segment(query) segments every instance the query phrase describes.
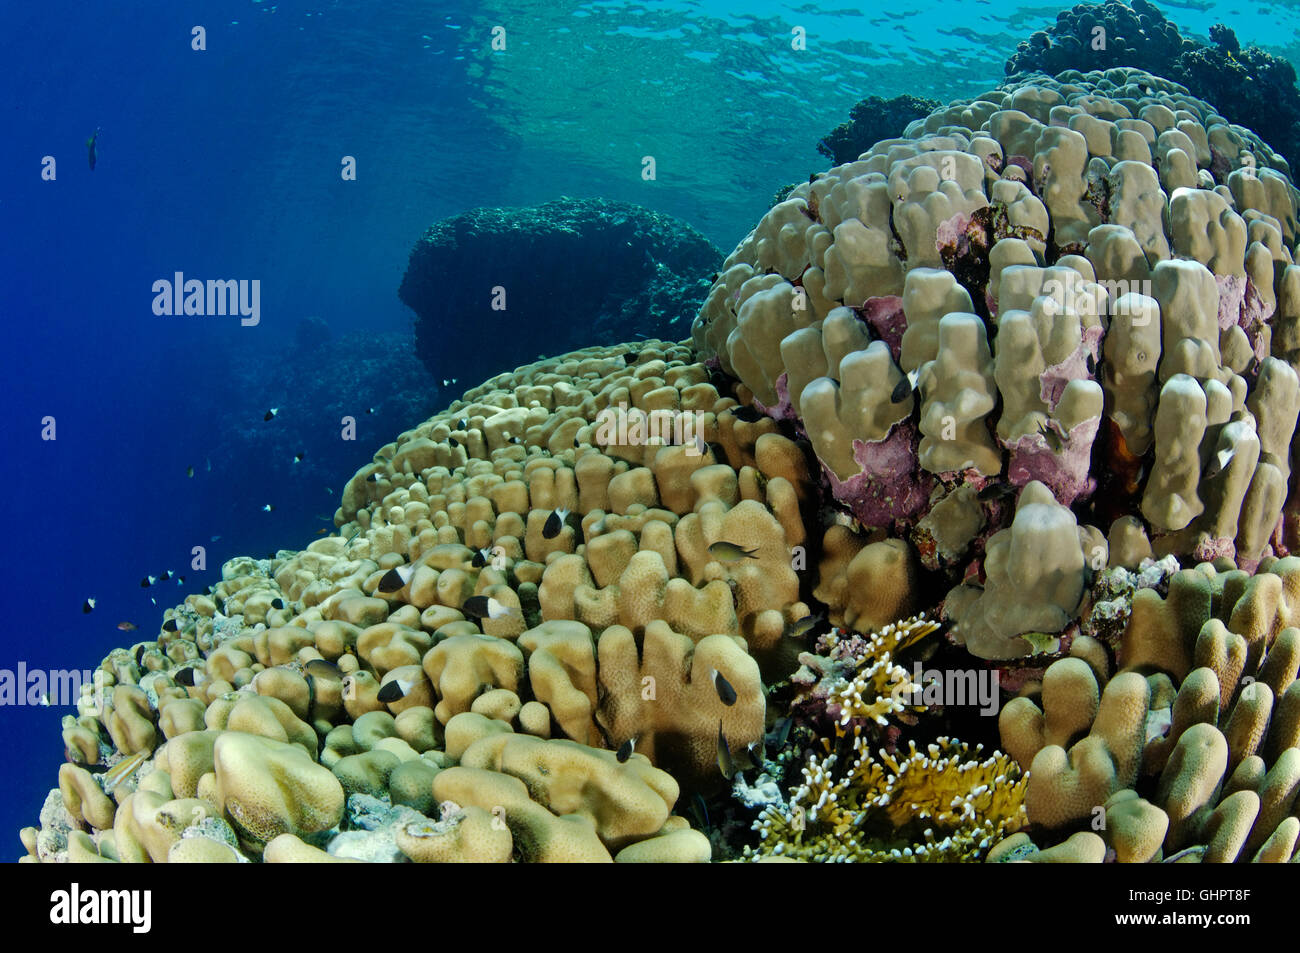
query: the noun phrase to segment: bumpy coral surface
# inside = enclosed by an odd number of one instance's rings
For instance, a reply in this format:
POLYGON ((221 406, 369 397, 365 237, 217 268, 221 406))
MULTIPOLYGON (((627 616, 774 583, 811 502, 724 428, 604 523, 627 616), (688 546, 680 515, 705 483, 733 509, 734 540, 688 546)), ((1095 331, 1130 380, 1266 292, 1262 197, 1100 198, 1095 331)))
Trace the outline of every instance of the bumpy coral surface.
POLYGON ((1295 130, 1300 113, 1300 96, 1294 68, 1287 60, 1253 46, 1243 49, 1233 31, 1222 23, 1209 27, 1209 46, 1184 34, 1149 0, 1132 0, 1131 5, 1115 0, 1098 3, 1080 3, 1057 14, 1056 23, 1031 35, 1006 62, 1006 72, 1020 77, 1037 71, 1052 75, 1068 69, 1103 69, 1133 65, 1184 84, 1196 97, 1212 102, 1232 122, 1252 127, 1292 163, 1300 156, 1300 137, 1295 130))
POLYGON ((1274 153, 1250 131, 1231 125, 1176 84, 1130 68, 1018 82, 943 108, 849 163, 820 175, 773 208, 729 256, 693 327, 694 344, 752 391, 753 402, 809 440, 833 495, 862 525, 912 540, 922 564, 956 582, 943 609, 956 637, 978 656, 997 660, 1031 655, 1077 620, 1090 573, 1149 554, 1203 560, 1228 558, 1247 571, 1293 544, 1291 439, 1300 405, 1295 336, 1300 310, 1300 270, 1293 264, 1298 194, 1274 153))
POLYGON ((1118 672, 1098 644, 1078 645, 1075 656, 1058 660, 1045 670, 1037 700, 1022 696, 1006 704, 999 719, 1003 746, 1029 775, 1023 804, 1034 830, 1009 836, 990 852, 990 859, 1123 861, 1287 862, 1294 854, 1300 828, 1295 812, 1300 783, 1300 629, 1295 628, 1300 594, 1300 559, 1272 560, 1254 576, 1204 565, 1173 574, 1163 597, 1156 587, 1137 589, 1117 653, 1118 672))
POLYGON ((786 631, 810 611, 801 598, 795 550, 808 540, 803 517, 814 491, 803 454, 768 421, 746 424, 683 345, 645 343, 574 353, 498 377, 381 450, 347 485, 336 520, 340 533, 268 560, 236 559, 223 566, 222 583, 167 612, 157 637, 115 652, 101 665, 102 695, 88 692, 64 729, 68 759, 38 829, 23 834, 33 858, 173 861, 218 853, 221 859, 600 860, 708 860, 709 840, 672 812, 683 784, 703 792, 724 784, 715 759, 719 736, 739 753, 764 739, 765 701, 760 664, 780 668, 797 643, 786 631))
POLYGON ((21 832, 28 860, 90 862, 920 861, 1289 861, 1300 838, 1300 560, 1292 556, 1292 440, 1300 407, 1300 274, 1293 262, 1298 194, 1265 145, 1171 83, 1131 69, 1012 85, 943 109, 794 192, 733 252, 694 325, 694 347, 656 341, 580 350, 497 376, 383 448, 346 485, 333 534, 300 550, 226 562, 220 583, 167 611, 156 635, 110 654, 63 727, 67 759, 35 825, 21 832))

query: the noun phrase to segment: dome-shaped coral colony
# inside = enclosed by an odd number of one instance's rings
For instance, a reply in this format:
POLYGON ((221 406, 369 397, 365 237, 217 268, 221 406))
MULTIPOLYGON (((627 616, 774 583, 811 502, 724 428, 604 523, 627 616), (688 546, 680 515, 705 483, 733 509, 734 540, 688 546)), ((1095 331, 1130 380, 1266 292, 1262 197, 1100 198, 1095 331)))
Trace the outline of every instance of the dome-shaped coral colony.
POLYGON ((1288 626, 1300 592, 1300 561, 1287 557, 1292 437, 1300 407, 1300 272, 1292 264, 1298 198, 1285 165, 1264 143, 1173 84, 1130 68, 1020 82, 947 107, 795 190, 731 253, 695 324, 692 343, 590 348, 499 376, 381 450, 347 485, 334 536, 271 560, 233 559, 215 589, 167 612, 159 637, 108 656, 102 707, 90 693, 64 725, 68 759, 35 827, 22 832, 31 859, 330 860, 334 855, 417 860, 700 860, 733 856, 850 860, 1289 860, 1300 832, 1300 630, 1288 626), (923 695, 909 661, 952 657, 971 668, 997 659, 1016 696, 997 717, 1002 753, 984 758, 946 733, 961 720, 923 695), (723 787, 721 766, 738 772, 729 807, 692 826, 684 805, 723 787), (659 416, 612 440, 607 414, 621 405, 659 416), (806 624, 809 604, 824 604, 831 630, 806 624), (556 509, 573 512, 556 534, 544 530, 556 509), (703 439, 671 431, 685 417, 703 439), (715 670, 737 694, 726 705, 715 670))

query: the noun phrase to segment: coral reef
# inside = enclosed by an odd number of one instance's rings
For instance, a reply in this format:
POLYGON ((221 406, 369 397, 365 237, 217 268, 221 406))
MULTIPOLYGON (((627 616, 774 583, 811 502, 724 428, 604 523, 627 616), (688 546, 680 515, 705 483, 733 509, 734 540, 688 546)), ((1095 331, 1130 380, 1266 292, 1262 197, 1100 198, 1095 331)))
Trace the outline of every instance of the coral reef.
POLYGON ((699 861, 710 859, 709 840, 672 812, 683 784, 698 792, 722 786, 715 755, 719 735, 740 752, 763 740, 766 702, 759 663, 780 669, 803 644, 788 631, 810 612, 801 595, 794 550, 808 542, 803 515, 815 491, 802 450, 767 423, 744 423, 682 345, 649 342, 576 352, 497 377, 377 452, 347 485, 335 520, 340 533, 266 560, 235 558, 222 567, 222 582, 167 612, 157 637, 114 652, 102 663, 103 699, 88 691, 63 727, 68 762, 40 827, 23 835, 33 858, 167 861, 187 837, 222 842, 182 848, 185 855, 273 861, 330 859, 699 861))
POLYGON ((1300 299, 1293 294, 1297 193, 1281 160, 1253 132, 1231 124, 1176 84, 1131 68, 1023 80, 938 110, 894 138, 794 189, 729 255, 692 329, 696 349, 743 383, 759 407, 810 441, 832 495, 861 527, 909 539, 924 569, 942 572, 952 587, 942 609, 953 638, 984 659, 1011 659, 1052 649, 1079 617, 1089 576, 1141 548, 1194 561, 1228 558, 1245 570, 1287 552, 1292 537, 1290 444, 1299 410, 1293 327, 1300 299), (1125 552, 1111 556, 1109 538, 1122 538, 1125 552))
POLYGON ((992 850, 990 859, 1051 860, 1068 843, 1077 860, 1136 862, 1171 860, 1285 862, 1293 857, 1300 829, 1295 813, 1300 786, 1300 632, 1293 624, 1300 588, 1300 559, 1271 560, 1254 576, 1205 564, 1172 575, 1163 596, 1153 587, 1131 595, 1131 614, 1118 641, 1115 663, 1095 647, 1047 666, 1035 698, 1024 694, 1005 705, 999 719, 1003 746, 1029 775, 1023 804, 1033 831, 1015 833, 992 850))
POLYGON ((415 313, 416 354, 435 376, 477 381, 544 354, 554 354, 592 343, 671 333, 674 324, 684 327, 704 296, 706 276, 715 271, 721 255, 711 242, 686 223, 635 205, 598 199, 559 198, 530 208, 477 208, 433 224, 415 244, 398 295, 415 313), (459 340, 454 361, 447 359, 447 339, 459 340), (490 343, 481 337, 484 325, 496 328, 490 343), (483 342, 478 347, 465 346, 465 341, 483 342))
POLYGON ((791 718, 808 729, 794 729, 794 736, 811 733, 806 743, 785 746, 757 781, 756 787, 777 786, 773 774, 790 778, 789 791, 767 799, 753 824, 760 843, 743 851, 747 859, 783 858, 823 862, 931 862, 980 860, 993 844, 1026 824, 1023 803, 1026 781, 1016 764, 999 752, 979 761, 980 750, 941 735, 921 749, 911 740, 905 752, 898 748, 899 724, 916 725, 918 713, 926 712, 926 686, 915 680, 903 660, 940 627, 921 616, 885 626, 865 637, 834 630, 818 640, 817 651, 801 654, 802 668, 790 680, 799 689, 791 703, 791 718))
MULTIPOLYGON (((1300 401, 1300 273, 1293 261, 1298 193, 1272 149, 1168 79, 1122 68, 1023 80, 945 107, 791 192, 726 259, 684 344, 656 340, 584 348, 497 375, 379 449, 346 483, 331 534, 301 549, 225 562, 220 582, 165 612, 157 632, 109 654, 62 727, 67 762, 23 842, 29 862, 703 862, 712 860, 1082 862, 1293 860, 1300 835, 1300 581, 1292 452, 1300 401)), ((483 211, 418 246, 402 293, 443 309, 433 265, 447 235, 492 233, 499 218, 483 211)))
POLYGON ((1183 84, 1193 95, 1212 104, 1233 122, 1253 128, 1280 154, 1293 163, 1300 157, 1300 95, 1293 66, 1286 60, 1253 46, 1242 49, 1233 31, 1221 23, 1210 27, 1208 44, 1182 34, 1149 0, 1134 0, 1130 6, 1118 0, 1107 0, 1103 3, 1079 4, 1058 13, 1056 23, 1031 35, 1006 62, 1006 74, 1021 77, 1036 71, 1052 75, 1071 69, 1102 70, 1126 66, 1137 67, 1183 84))

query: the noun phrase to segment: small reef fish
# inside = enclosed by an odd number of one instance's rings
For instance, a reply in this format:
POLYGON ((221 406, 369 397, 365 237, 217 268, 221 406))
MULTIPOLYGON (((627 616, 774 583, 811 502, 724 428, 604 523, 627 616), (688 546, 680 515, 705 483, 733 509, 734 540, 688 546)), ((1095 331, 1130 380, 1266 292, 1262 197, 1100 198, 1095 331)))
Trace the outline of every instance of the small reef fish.
POLYGON ((88 151, 88 161, 89 169, 93 172, 97 163, 97 139, 101 130, 97 127, 92 136, 88 139, 86 143, 88 151))
POLYGON ((95 608, 96 600, 92 598, 88 598, 83 602, 83 606, 82 608, 83 614, 89 614, 95 608))
POLYGON ((51 703, 48 692, 44 692, 40 697, 39 704, 44 707, 49 707, 51 703))
POLYGON ((371 415, 375 413, 375 407, 368 407, 365 412, 366 414, 371 415))
POLYGON ((746 746, 746 755, 750 762, 752 768, 761 771, 764 769, 764 745, 761 740, 752 743, 746 746))
POLYGON ((793 718, 787 716, 782 718, 777 722, 775 727, 776 735, 776 741, 778 748, 784 747, 788 741, 793 723, 793 718))
POLYGON ((137 626, 133 623, 128 621, 122 621, 117 624, 116 628, 121 631, 127 632, 136 630, 137 626))
POLYGON ((492 550, 489 548, 477 549, 471 559, 471 564, 472 568, 484 568, 492 557, 492 550))
POLYGON ((696 823, 696 829, 701 830, 707 830, 710 825, 708 813, 706 804, 702 796, 696 791, 692 796, 689 802, 689 810, 696 823))
POLYGON ((469 427, 469 423, 467 418, 461 418, 457 420, 457 429, 463 431, 468 431, 469 427))
POLYGON ((380 687, 377 696, 377 700, 386 704, 398 701, 405 697, 410 691, 414 684, 411 680, 393 679, 380 687))
POLYGON ((284 601, 280 598, 274 598, 271 603, 271 607, 276 610, 281 610, 285 607, 284 601))
POLYGON ((158 577, 150 575, 143 577, 140 583, 141 588, 148 588, 158 582, 158 577))
POLYGON ((1229 465, 1235 454, 1235 450, 1231 449, 1225 449, 1217 452, 1215 459, 1210 464, 1205 473, 1205 478, 1210 478, 1218 475, 1229 465))
POLYGON ((193 466, 188 466, 186 472, 187 478, 193 478, 195 472, 193 466))
POLYGON ((268 422, 278 415, 279 411, 279 408, 270 408, 265 414, 263 419, 268 422))
POLYGON ((216 542, 223 538, 219 535, 214 535, 210 537, 210 542, 216 542))
POLYGON ((480 595, 467 598, 462 606, 462 610, 466 615, 481 619, 496 619, 518 614, 519 610, 504 605, 492 597, 480 595))
POLYGON ((919 369, 915 369, 906 374, 897 384, 891 394, 891 403, 897 404, 903 401, 910 394, 916 390, 918 379, 919 381, 919 369))
POLYGON ((377 591, 383 593, 391 593, 399 591, 411 580, 415 566, 405 565, 388 570, 377 584, 377 591))
POLYGON ((173 679, 177 684, 187 687, 192 687, 198 683, 201 679, 199 674, 194 667, 185 667, 180 669, 174 674, 173 679))
POLYGON ((810 614, 787 624, 785 634, 789 638, 801 638, 811 631, 823 621, 824 617, 820 614, 814 615, 810 614))
POLYGON ((737 694, 734 688, 722 674, 722 673, 715 669, 711 673, 711 677, 716 691, 723 704, 729 707, 735 704, 737 698, 737 694))
POLYGON ((321 528, 316 531, 316 536, 323 536, 328 534, 328 530, 325 528, 321 528))
POLYGON ((296 464, 300 463, 305 457, 305 452, 298 452, 293 457, 293 463, 296 464))
POLYGON ((103 775, 103 785, 106 792, 129 778, 149 757, 149 752, 139 752, 118 762, 103 775))
POLYGON ((758 410, 750 405, 742 405, 738 407, 730 408, 730 413, 737 419, 746 423, 754 423, 761 419, 764 415, 758 410))
POLYGON ((634 751, 636 739, 633 737, 624 742, 618 749, 616 753, 616 758, 619 763, 626 763, 630 758, 634 751))
POLYGON ((735 562, 745 558, 754 559, 758 558, 755 554, 758 548, 747 550, 735 543, 719 540, 708 547, 709 553, 716 559, 722 562, 735 562))
POLYGON ((720 719, 719 724, 717 743, 717 763, 722 774, 726 780, 731 781, 736 773, 736 766, 724 735, 722 722, 720 719))
POLYGON ((570 513, 567 509, 557 508, 549 515, 542 528, 542 536, 546 539, 552 539, 558 536, 563 528, 570 513))
POLYGON ((274 511, 274 506, 268 503, 263 506, 262 510, 268 513, 274 511))
POLYGON ((1017 489, 1014 484, 995 482, 987 485, 977 493, 977 499, 984 502, 1015 496, 1017 489))
POLYGON ((146 645, 142 643, 137 648, 134 654, 134 659, 137 667, 143 668, 143 658, 146 651, 146 645))
POLYGON ((639 353, 635 351, 628 351, 622 355, 625 362, 630 365, 631 364, 636 363, 639 357, 639 353))
POLYGON ((341 670, 336 664, 324 659, 313 659, 304 666, 304 671, 314 677, 331 679, 341 681, 344 676, 341 670))
POLYGON ((178 624, 175 618, 172 618, 165 621, 162 626, 163 631, 174 632, 178 631, 178 624))
POLYGON ((441 384, 445 387, 449 386, 457 382, 457 378, 452 378, 450 379, 443 379, 441 384))

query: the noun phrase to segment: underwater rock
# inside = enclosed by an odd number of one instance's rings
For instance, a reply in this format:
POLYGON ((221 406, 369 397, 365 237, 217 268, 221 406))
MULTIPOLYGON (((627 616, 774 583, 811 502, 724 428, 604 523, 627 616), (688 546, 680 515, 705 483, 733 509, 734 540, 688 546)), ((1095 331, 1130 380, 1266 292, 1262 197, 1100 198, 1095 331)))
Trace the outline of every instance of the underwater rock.
POLYGON ((706 289, 706 276, 715 271, 722 254, 689 224, 636 205, 605 200, 560 198, 530 208, 477 208, 433 224, 414 246, 398 295, 416 314, 416 352, 431 373, 439 377, 455 376, 467 383, 507 370, 542 353, 553 354, 598 341, 612 341, 671 334, 675 325, 683 334, 706 289), (445 358, 450 340, 456 342, 454 363, 445 358))
POLYGON ((937 101, 905 94, 888 99, 873 95, 860 100, 850 110, 849 118, 821 139, 817 145, 818 152, 836 164, 851 162, 879 141, 896 137, 910 122, 927 114, 942 105, 937 101))

